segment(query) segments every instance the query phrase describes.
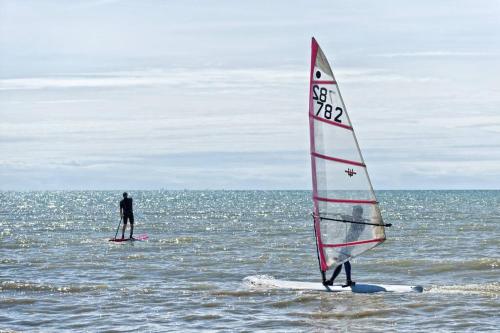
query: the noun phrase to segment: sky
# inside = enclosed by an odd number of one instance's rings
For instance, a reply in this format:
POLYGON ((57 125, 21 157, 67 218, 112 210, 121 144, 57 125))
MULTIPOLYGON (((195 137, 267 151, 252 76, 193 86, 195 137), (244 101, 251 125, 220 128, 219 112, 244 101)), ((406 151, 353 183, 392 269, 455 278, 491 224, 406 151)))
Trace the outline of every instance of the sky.
POLYGON ((308 122, 308 89, 311 36, 315 36, 332 65, 375 189, 500 189, 500 1, 480 1, 368 1, 154 0, 22 1, 0 0, 0 190, 169 189, 311 189, 308 122))

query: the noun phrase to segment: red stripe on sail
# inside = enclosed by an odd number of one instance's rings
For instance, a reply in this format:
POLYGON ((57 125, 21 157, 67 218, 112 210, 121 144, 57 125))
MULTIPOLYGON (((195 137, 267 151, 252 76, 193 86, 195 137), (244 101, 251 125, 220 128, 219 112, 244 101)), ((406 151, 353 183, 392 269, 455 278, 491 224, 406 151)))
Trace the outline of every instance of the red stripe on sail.
POLYGON ((358 162, 354 161, 337 158, 324 155, 315 152, 311 152, 311 156, 312 155, 319 158, 328 160, 342 163, 347 164, 363 167, 365 167, 367 166, 363 163, 358 162))
POLYGON ((378 202, 374 200, 361 200, 341 199, 336 199, 326 198, 314 196, 313 199, 319 201, 329 202, 338 203, 346 203, 365 204, 377 204, 378 202))
POLYGON ((354 129, 350 126, 335 122, 319 117, 312 114, 310 114, 310 118, 311 117, 316 120, 332 125, 340 127, 351 130, 353 130, 354 129))
POLYGON ((337 84, 337 82, 333 80, 313 80, 312 79, 311 84, 337 84))
POLYGON ((323 244, 322 246, 327 248, 344 247, 352 246, 369 243, 374 242, 382 242, 386 239, 384 238, 378 238, 380 239, 375 239, 359 241, 343 243, 339 244, 323 244))

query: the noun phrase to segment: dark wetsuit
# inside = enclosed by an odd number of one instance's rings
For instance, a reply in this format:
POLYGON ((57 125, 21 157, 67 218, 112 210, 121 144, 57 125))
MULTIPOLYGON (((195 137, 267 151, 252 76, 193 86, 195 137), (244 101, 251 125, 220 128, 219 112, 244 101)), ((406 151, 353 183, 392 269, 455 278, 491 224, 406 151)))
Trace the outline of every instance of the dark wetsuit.
POLYGON ((120 207, 123 211, 123 223, 127 225, 127 219, 132 224, 134 224, 133 206, 133 202, 132 198, 124 198, 124 199, 120 201, 120 207))

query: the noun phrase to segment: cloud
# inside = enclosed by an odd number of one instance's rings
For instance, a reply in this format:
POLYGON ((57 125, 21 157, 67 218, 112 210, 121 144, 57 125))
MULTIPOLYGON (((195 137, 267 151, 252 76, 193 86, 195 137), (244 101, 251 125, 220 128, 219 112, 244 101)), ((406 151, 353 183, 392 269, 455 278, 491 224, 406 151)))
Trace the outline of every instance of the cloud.
POLYGON ((84 103, 92 103, 101 101, 98 99, 59 99, 57 100, 40 100, 35 102, 35 103, 44 104, 70 104, 77 103, 75 104, 84 103))
MULTIPOLYGON (((308 78, 307 71, 303 68, 279 68, 275 69, 263 68, 228 69, 219 68, 199 69, 191 69, 185 68, 170 70, 155 69, 136 71, 79 73, 44 77, 20 78, 12 78, 0 79, 0 91, 23 90, 51 90, 74 89, 122 89, 148 87, 170 87, 174 88, 185 87, 196 89, 199 93, 212 92, 226 92, 238 90, 241 95, 257 89, 261 90, 265 87, 272 87, 284 89, 288 87, 302 88, 308 85, 308 78)), ((358 69, 352 68, 347 70, 340 70, 336 71, 338 77, 342 78, 342 83, 423 83, 443 80, 433 77, 416 77, 393 73, 380 69, 358 69)), ((51 102, 63 103, 96 101, 91 99, 81 100, 64 98, 66 99, 51 102)))
POLYGON ((500 55, 500 53, 494 52, 482 52, 460 51, 417 51, 413 52, 404 52, 384 53, 371 55, 374 57, 391 58, 420 58, 443 57, 492 57, 500 55))
POLYGON ((442 79, 435 77, 430 77, 414 76, 404 75, 400 73, 393 73, 385 69, 378 69, 371 68, 367 69, 358 69, 340 70, 336 71, 336 77, 342 77, 342 83, 423 83, 433 81, 442 81, 442 79))
POLYGON ((0 182, 4 188, 25 189, 64 189, 87 188, 100 189, 119 188, 126 184, 127 188, 154 189, 162 187, 172 189, 272 189, 279 188, 286 189, 309 188, 310 178, 308 162, 309 158, 307 152, 291 151, 282 151, 278 152, 227 152, 160 154, 144 154, 131 158, 115 156, 111 158, 94 158, 82 157, 78 159, 71 157, 48 163, 42 165, 20 161, 14 161, 7 163, 0 163, 0 182), (24 182, 19 182, 11 176, 16 174, 23 177, 24 182))
POLYGON ((482 130, 490 132, 498 133, 500 129, 500 116, 494 114, 490 115, 485 114, 483 115, 473 115, 463 116, 459 115, 452 118, 446 117, 432 117, 432 126, 438 128, 447 129, 467 129, 479 131, 482 130))
POLYGON ((479 163, 475 160, 466 160, 458 161, 440 160, 438 161, 421 161, 413 162, 407 166, 409 170, 417 174, 429 176, 455 175, 458 168, 459 169, 470 175, 475 175, 484 177, 493 175, 498 176, 500 172, 497 161, 491 160, 484 160, 479 163))
POLYGON ((73 76, 63 75, 47 77, 17 78, 0 79, 0 90, 28 90, 51 89, 92 88, 122 88, 156 86, 177 86, 182 85, 207 89, 219 89, 236 88, 240 89, 259 88, 263 85, 271 86, 296 84, 307 80, 307 75, 303 70, 285 69, 177 69, 169 71, 157 70, 114 72, 88 73, 78 74, 73 76))

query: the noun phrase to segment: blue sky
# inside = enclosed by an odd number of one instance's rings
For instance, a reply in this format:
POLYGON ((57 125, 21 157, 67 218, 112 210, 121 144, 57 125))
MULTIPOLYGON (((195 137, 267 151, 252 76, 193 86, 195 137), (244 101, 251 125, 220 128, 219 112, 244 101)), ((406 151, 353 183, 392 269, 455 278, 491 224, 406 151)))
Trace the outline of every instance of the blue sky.
POLYGON ((310 177, 307 106, 310 51, 310 37, 315 36, 332 64, 363 152, 375 189, 500 189, 500 17, 499 1, 173 1, 0 1, 0 190, 67 189, 310 189, 310 177))

